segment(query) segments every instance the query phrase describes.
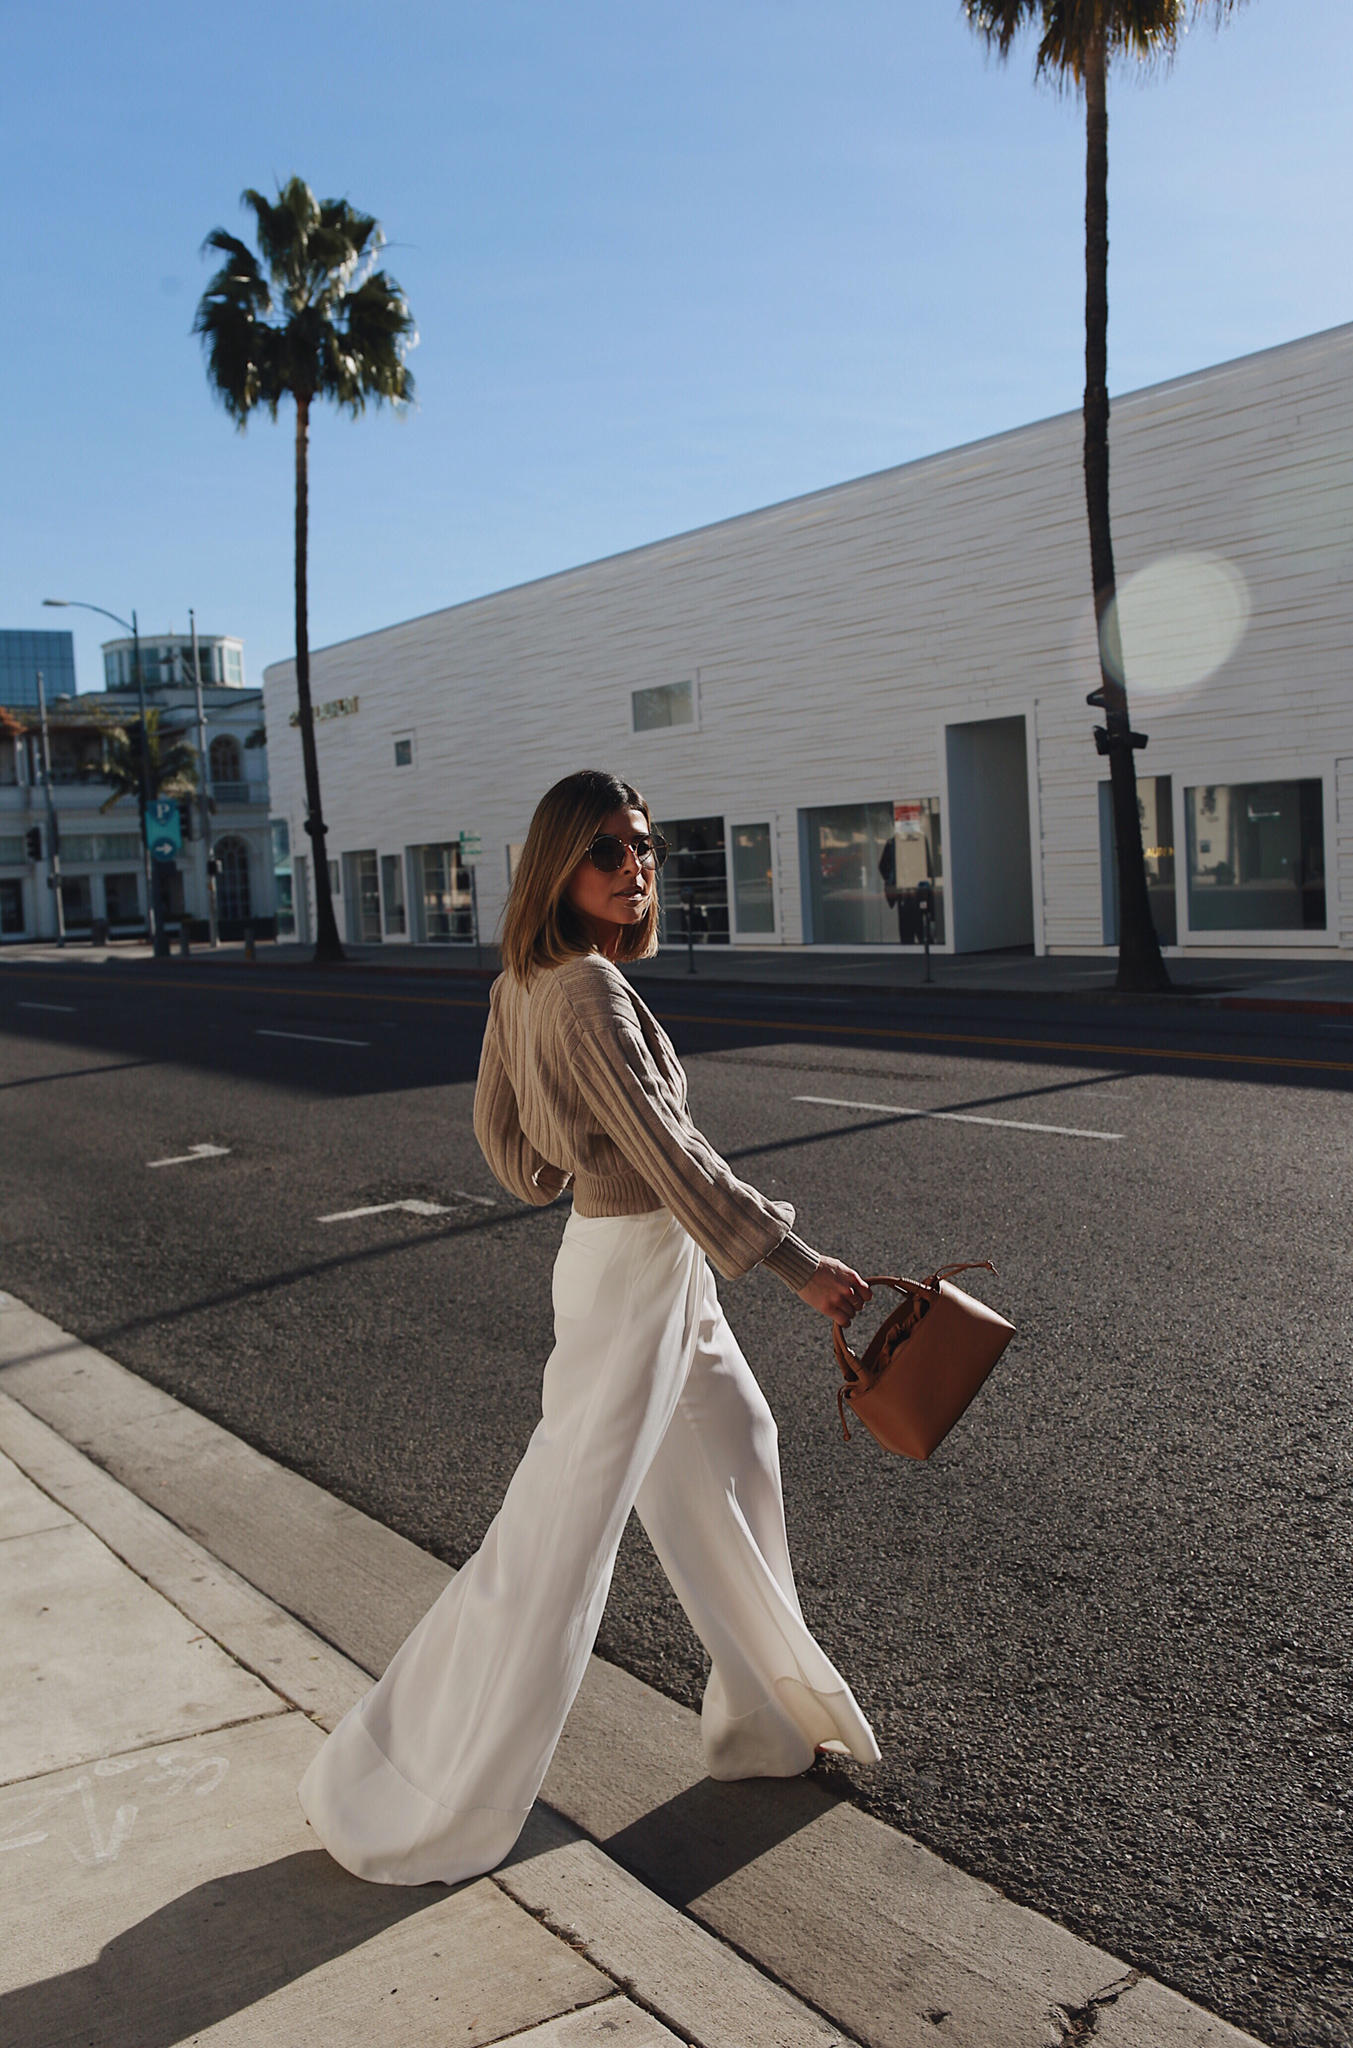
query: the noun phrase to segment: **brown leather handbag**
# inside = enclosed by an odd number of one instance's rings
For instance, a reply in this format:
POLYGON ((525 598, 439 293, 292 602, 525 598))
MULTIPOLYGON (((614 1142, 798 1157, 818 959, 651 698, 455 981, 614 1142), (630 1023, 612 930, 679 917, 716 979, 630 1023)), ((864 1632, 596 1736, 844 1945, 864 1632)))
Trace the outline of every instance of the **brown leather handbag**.
POLYGON ((970 1404, 1014 1334, 1014 1326, 993 1309, 951 1284, 953 1275, 976 1268, 996 1272, 991 1261, 952 1264, 920 1282, 892 1276, 869 1277, 868 1285, 895 1289, 905 1297, 878 1328, 861 1358, 853 1352, 840 1325, 833 1325, 834 1348, 845 1382, 838 1390, 838 1409, 846 1441, 851 1439, 844 1412, 847 1405, 886 1449, 912 1458, 927 1459, 970 1404))

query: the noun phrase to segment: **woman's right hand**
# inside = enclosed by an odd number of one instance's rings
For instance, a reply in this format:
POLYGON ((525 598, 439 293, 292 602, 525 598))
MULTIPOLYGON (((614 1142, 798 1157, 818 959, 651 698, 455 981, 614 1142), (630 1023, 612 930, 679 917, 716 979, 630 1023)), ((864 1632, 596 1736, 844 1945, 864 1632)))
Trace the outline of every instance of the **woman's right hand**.
POLYGON ((840 1326, 847 1326, 857 1311, 871 1299, 871 1291, 866 1280, 851 1267, 835 1259, 823 1256, 814 1275, 798 1292, 801 1299, 840 1326))

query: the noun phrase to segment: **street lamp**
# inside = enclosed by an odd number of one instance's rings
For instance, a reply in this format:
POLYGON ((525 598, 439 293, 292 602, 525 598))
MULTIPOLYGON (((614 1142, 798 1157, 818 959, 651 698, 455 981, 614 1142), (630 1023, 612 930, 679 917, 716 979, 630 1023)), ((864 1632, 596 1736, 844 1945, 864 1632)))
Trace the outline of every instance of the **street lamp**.
POLYGON ((148 924, 155 954, 160 956, 168 954, 168 940, 157 906, 149 838, 148 733, 143 671, 136 611, 129 622, 105 608, 84 601, 44 599, 44 607, 87 609, 111 620, 132 635, 134 672, 138 696, 140 727, 140 744, 138 750, 142 848, 148 924))
POLYGON ((41 757, 47 816, 49 883, 53 897, 58 947, 65 947, 66 937, 59 850, 59 835, 53 790, 48 720, 43 671, 38 668, 36 675, 40 728, 41 757))

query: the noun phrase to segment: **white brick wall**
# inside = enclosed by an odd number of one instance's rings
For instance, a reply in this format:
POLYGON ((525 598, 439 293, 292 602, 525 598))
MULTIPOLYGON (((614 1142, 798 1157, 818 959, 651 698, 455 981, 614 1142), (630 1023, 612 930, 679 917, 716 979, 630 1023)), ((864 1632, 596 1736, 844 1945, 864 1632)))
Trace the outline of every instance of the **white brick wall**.
MULTIPOLYGON (((774 818, 781 940, 802 938, 797 813, 813 805, 943 795, 943 729, 949 721, 1023 713, 1032 748, 1034 891, 1047 947, 1095 948, 1102 940, 1096 784, 1104 777, 1083 696, 1097 680, 1077 415, 1065 415, 319 650, 311 662, 315 702, 358 695, 360 712, 319 725, 318 744, 331 854, 370 846, 384 853, 474 830, 482 836, 481 909, 490 930, 505 894, 505 844, 523 837, 534 799, 567 768, 597 763, 630 776, 665 817, 722 813, 730 824, 774 818), (699 731, 630 732, 629 691, 699 673, 699 731), (415 766, 394 767, 392 733, 416 735, 415 766)), ((1158 558, 1192 550, 1224 556, 1245 577, 1253 610, 1244 639, 1220 671, 1186 697, 1132 700, 1135 725, 1151 734, 1138 768, 1185 785, 1329 773, 1326 830, 1331 862, 1330 938, 1353 946, 1353 406, 1353 325, 1117 399, 1111 428, 1114 530, 1120 584, 1158 558), (1335 819, 1334 760, 1343 761, 1335 819)), ((292 663, 279 663, 264 676, 274 808, 306 851, 292 663)))

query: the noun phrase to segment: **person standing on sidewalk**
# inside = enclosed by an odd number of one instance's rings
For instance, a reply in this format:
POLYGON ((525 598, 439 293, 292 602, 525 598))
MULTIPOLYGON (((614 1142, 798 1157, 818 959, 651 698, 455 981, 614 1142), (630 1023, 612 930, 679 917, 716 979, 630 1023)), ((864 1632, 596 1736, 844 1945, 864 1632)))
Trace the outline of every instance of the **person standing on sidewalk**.
POLYGON ((541 1419, 482 1544, 397 1652, 384 1675, 330 1735, 300 1782, 301 1807, 329 1853, 354 1875, 384 1883, 458 1882, 489 1870, 509 1854, 537 1795, 594 1646, 624 1525, 633 1507, 712 1662, 700 1719, 706 1766, 715 1779, 797 1775, 825 1748, 872 1764, 881 1752, 848 1687, 805 1626, 789 1559, 774 1420, 720 1308, 710 1264, 732 1279, 763 1263, 823 1315, 845 1325, 870 1293, 850 1266, 817 1254, 793 1233, 794 1210, 741 1183, 689 1117, 685 1076, 670 1041, 619 969, 657 951, 656 873, 666 854, 639 791, 601 770, 582 770, 554 785, 537 806, 510 894, 475 1097, 475 1134, 497 1179, 521 1201, 543 1206, 571 1187, 573 1202, 552 1277, 556 1341, 544 1370, 541 1419))

